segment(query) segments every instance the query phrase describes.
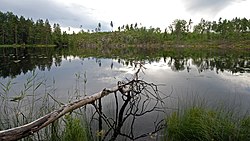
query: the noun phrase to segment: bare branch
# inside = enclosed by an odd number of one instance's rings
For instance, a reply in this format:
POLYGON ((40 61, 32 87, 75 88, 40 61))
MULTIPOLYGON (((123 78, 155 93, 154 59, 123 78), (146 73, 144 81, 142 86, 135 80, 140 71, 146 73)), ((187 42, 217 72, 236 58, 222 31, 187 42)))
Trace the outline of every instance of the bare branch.
MULTIPOLYGON (((139 69, 135 73, 132 80, 125 82, 119 81, 115 87, 108 89, 104 89, 100 92, 94 94, 90 96, 86 96, 80 99, 70 103, 62 106, 58 109, 32 122, 22 126, 6 130, 0 131, 0 141, 18 140, 22 138, 33 134, 52 123, 64 115, 88 104, 92 104, 95 108, 95 112, 93 113, 91 118, 90 123, 94 121, 94 120, 99 122, 99 128, 106 127, 108 128, 106 133, 104 134, 103 138, 98 138, 104 140, 110 137, 109 141, 110 140, 116 140, 119 135, 127 138, 133 140, 135 140, 150 135, 147 133, 137 136, 134 135, 134 126, 138 116, 142 116, 146 114, 158 111, 164 112, 161 107, 165 106, 163 100, 169 96, 162 97, 156 85, 152 83, 148 83, 144 81, 139 79, 139 73, 145 69, 141 63, 137 63, 136 66, 139 65, 139 69), (113 118, 106 116, 102 109, 101 101, 99 101, 99 106, 96 105, 95 102, 108 95, 114 92, 115 102, 115 114, 113 118), (129 119, 131 119, 130 124, 130 129, 128 133, 123 133, 122 128, 123 124, 129 119), (119 105, 119 100, 117 95, 119 91, 121 95, 119 98, 122 98, 123 102, 122 105, 119 105), (95 117, 99 115, 99 119, 95 117), (102 126, 102 124, 106 124, 106 126, 102 126)), ((156 122, 155 120, 155 129, 149 134, 153 134, 163 129, 162 125, 162 121, 156 122)))
POLYGON ((6 130, 0 131, 0 140, 3 141, 17 140, 22 138, 33 134, 43 128, 47 126, 64 115, 72 111, 88 104, 90 104, 96 101, 96 100, 108 95, 108 94, 113 93, 119 91, 125 91, 123 92, 129 91, 128 86, 125 85, 130 85, 133 80, 132 81, 126 84, 118 86, 116 86, 110 89, 104 89, 100 92, 97 93, 90 96, 82 97, 84 98, 75 101, 68 104, 64 105, 57 110, 54 111, 32 122, 25 125, 14 128, 13 128, 6 130))

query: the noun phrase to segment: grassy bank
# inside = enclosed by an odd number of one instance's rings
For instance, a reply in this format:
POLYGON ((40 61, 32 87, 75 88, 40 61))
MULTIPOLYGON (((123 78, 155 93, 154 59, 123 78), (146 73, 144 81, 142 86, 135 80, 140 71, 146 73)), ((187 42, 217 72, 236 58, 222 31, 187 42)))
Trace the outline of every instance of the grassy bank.
POLYGON ((209 109, 205 107, 191 107, 186 109, 182 112, 173 112, 170 116, 166 118, 166 129, 165 140, 184 141, 192 140, 199 141, 211 141, 216 140, 214 141, 246 140, 250 140, 250 116, 237 117, 235 112, 233 112, 222 110, 215 110, 209 109))

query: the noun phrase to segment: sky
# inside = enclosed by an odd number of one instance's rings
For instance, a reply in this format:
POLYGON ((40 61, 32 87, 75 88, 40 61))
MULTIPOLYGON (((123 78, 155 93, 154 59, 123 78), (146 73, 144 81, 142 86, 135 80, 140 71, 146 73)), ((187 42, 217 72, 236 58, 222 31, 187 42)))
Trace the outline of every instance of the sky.
POLYGON ((0 0, 0 11, 5 12, 10 11, 19 16, 23 16, 27 18, 31 18, 35 21, 38 19, 49 19, 51 24, 58 23, 61 25, 62 29, 66 31, 70 27, 71 31, 79 31, 80 27, 85 30, 94 30, 100 22, 101 24, 101 31, 111 31, 110 22, 112 21, 114 25, 114 31, 119 26, 138 23, 138 25, 149 27, 160 27, 162 30, 169 26, 175 19, 182 19, 187 20, 192 19, 194 24, 199 22, 201 18, 211 21, 214 20, 218 21, 221 16, 224 19, 231 19, 235 17, 238 17, 250 19, 250 0, 0 0))

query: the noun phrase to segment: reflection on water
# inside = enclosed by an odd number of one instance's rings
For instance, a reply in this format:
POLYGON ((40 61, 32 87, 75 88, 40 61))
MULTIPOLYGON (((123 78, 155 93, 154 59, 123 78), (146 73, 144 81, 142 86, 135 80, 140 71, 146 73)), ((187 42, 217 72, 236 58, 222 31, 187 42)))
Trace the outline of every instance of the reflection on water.
MULTIPOLYGON (((117 81, 129 79, 135 71, 133 62, 137 60, 120 56, 121 57, 110 57, 102 58, 89 55, 83 57, 73 54, 65 53, 64 51, 53 48, 23 48, 13 49, 3 48, 0 53, 0 80, 3 85, 11 79, 15 83, 13 87, 15 90, 9 95, 15 95, 18 90, 22 89, 23 85, 27 79, 34 72, 38 75, 37 78, 46 80, 47 86, 52 85, 55 89, 55 96, 63 102, 68 102, 69 97, 76 91, 90 95, 107 87, 112 87, 116 85, 117 81), (86 78, 86 85, 83 83, 86 78)), ((159 88, 162 93, 171 94, 171 98, 165 105, 174 107, 177 103, 175 98, 188 99, 194 97, 200 97, 205 99, 210 106, 219 101, 228 104, 232 103, 246 109, 250 106, 250 57, 241 55, 210 55, 192 55, 188 56, 171 54, 169 55, 156 56, 148 59, 137 59, 144 62, 144 67, 146 68, 140 77, 148 82, 159 84, 159 88)), ((137 127, 141 129, 149 126, 144 122, 143 126, 139 124, 137 127)), ((153 120, 150 116, 143 119, 153 120)), ((45 91, 41 90, 40 95, 45 91)), ((111 103, 108 99, 106 102, 111 103)))
MULTIPOLYGON (((54 48, 2 48, 0 54, 0 72, 1 82, 6 82, 8 78, 12 78, 19 83, 23 83, 33 70, 41 77, 48 79, 48 82, 55 80, 58 93, 62 96, 68 95, 68 94, 73 88, 76 81, 75 75, 86 73, 88 82, 86 86, 89 94, 93 93, 102 89, 102 88, 115 85, 117 81, 124 79, 134 72, 134 67, 133 63, 134 59, 128 58, 129 59, 116 57, 115 59, 110 58, 80 57, 76 55, 65 54, 65 51, 54 48)), ((185 93, 199 93, 209 95, 210 98, 213 94, 218 96, 229 93, 237 93, 248 94, 250 81, 249 77, 250 69, 250 56, 224 54, 215 56, 211 52, 211 57, 208 55, 197 55, 182 57, 185 55, 180 55, 158 56, 148 59, 142 59, 145 64, 146 70, 143 78, 156 83, 166 84, 165 91, 169 91, 169 86, 173 87, 178 94, 185 93)), ((127 50, 126 53, 130 53, 127 50)), ((133 53, 137 53, 134 50, 133 53)))
MULTIPOLYGON (((133 50, 129 52, 125 50, 120 52, 115 56, 121 56, 115 58, 119 64, 121 64, 125 66, 132 65, 135 60, 140 60, 151 62, 158 62, 163 58, 164 64, 170 67, 172 71, 180 71, 185 70, 190 71, 190 65, 195 65, 197 70, 200 72, 207 70, 215 70, 217 73, 227 71, 234 73, 250 73, 250 59, 249 54, 243 54, 240 52, 235 54, 231 54, 226 52, 218 53, 218 51, 215 53, 210 51, 198 52, 192 52, 195 54, 189 54, 184 52, 174 51, 174 53, 168 53, 168 51, 160 50, 152 56, 152 52, 150 49, 148 52, 151 56, 148 56, 144 50, 143 54, 140 50, 135 51, 133 50), (137 55, 142 57, 138 59, 137 55), (125 55, 127 52, 129 55, 125 55)), ((14 77, 23 73, 24 74, 37 68, 43 72, 46 68, 49 72, 52 66, 61 66, 63 58, 70 61, 78 56, 77 51, 71 52, 67 50, 63 50, 54 48, 2 48, 0 51, 0 77, 6 78, 7 77, 14 77)), ((79 58, 94 57, 100 56, 97 54, 92 54, 88 52, 81 52, 86 56, 79 58)), ((101 67, 102 65, 102 60, 97 58, 96 63, 101 67)), ((113 55, 111 54, 104 58, 112 58, 114 59, 113 55)), ((112 69, 114 64, 112 62, 108 65, 112 69)))
MULTIPOLYGON (((7 82, 11 77, 17 84, 16 89, 18 90, 18 84, 22 84, 33 71, 38 74, 39 77, 46 78, 48 83, 55 79, 55 86, 60 97, 67 97, 74 89, 74 85, 76 85, 76 74, 83 75, 85 73, 87 76, 87 82, 86 86, 88 95, 101 90, 103 87, 111 87, 116 84, 117 81, 125 79, 133 73, 135 67, 132 63, 136 60, 136 56, 140 56, 140 51, 131 50, 125 50, 126 54, 134 53, 134 58, 129 57, 122 58, 123 52, 117 55, 122 57, 111 58, 113 57, 99 58, 90 55, 86 57, 81 57, 73 53, 71 55, 69 50, 61 50, 54 48, 2 48, 0 51, 0 79, 2 83, 7 82)), ((231 94, 244 95, 249 94, 250 57, 241 53, 235 54, 224 53, 215 55, 214 51, 195 53, 191 55, 183 53, 177 52, 167 55, 167 51, 163 52, 163 56, 157 55, 153 57, 149 58, 145 51, 144 52, 145 59, 138 59, 146 63, 145 64, 146 70, 142 77, 146 80, 161 84, 165 84, 166 86, 162 88, 164 92, 168 92, 173 89, 173 93, 180 94, 185 94, 189 93, 203 95, 210 98, 217 97, 223 97, 229 93, 231 94)), ((153 51, 149 51, 150 56, 153 51)))

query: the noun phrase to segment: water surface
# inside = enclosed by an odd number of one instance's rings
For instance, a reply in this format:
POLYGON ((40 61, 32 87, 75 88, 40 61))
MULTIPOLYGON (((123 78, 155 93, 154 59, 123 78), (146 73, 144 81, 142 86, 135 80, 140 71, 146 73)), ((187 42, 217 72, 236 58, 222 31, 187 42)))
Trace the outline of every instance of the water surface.
MULTIPOLYGON (((89 55, 84 56, 69 53, 65 54, 60 50, 52 48, 23 48, 19 49, 3 48, 0 54, 0 81, 4 86, 9 81, 14 82, 9 95, 14 96, 18 95, 19 91, 23 89, 24 85, 31 76, 36 75, 35 82, 43 81, 45 86, 35 92, 40 95, 46 93, 52 93, 58 101, 65 103, 73 99, 77 96, 91 95, 105 88, 109 88, 115 86, 118 81, 126 80, 131 78, 136 70, 133 62, 139 61, 143 63, 145 68, 140 75, 140 79, 159 85, 158 87, 162 94, 170 95, 165 104, 166 108, 174 109, 174 107, 191 103, 196 99, 205 100, 206 104, 212 107, 222 103, 229 106, 238 107, 243 110, 249 110, 250 104, 250 57, 247 55, 228 55, 223 54, 209 55, 180 55, 180 53, 173 55, 164 54, 149 58, 145 53, 145 59, 127 58, 117 55, 114 57, 101 57, 89 55)), ((139 123, 145 123, 135 126, 139 129, 145 129, 155 117, 151 115, 144 117, 139 123)), ((104 102, 108 108, 113 99, 107 97, 104 102)), ((103 110, 111 110, 107 108, 103 110)))

